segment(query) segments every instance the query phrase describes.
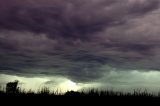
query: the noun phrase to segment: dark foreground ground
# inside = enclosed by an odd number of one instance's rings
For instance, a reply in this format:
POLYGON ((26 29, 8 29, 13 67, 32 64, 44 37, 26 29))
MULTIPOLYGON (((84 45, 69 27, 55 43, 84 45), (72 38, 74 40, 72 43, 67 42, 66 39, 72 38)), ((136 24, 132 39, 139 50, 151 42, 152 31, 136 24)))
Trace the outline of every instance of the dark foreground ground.
POLYGON ((37 105, 39 104, 43 105, 42 104, 46 105, 49 104, 57 106, 57 105, 54 104, 63 105, 73 104, 76 106, 88 104, 91 105, 98 104, 98 106, 112 104, 116 104, 120 105, 127 104, 131 105, 132 104, 150 104, 152 105, 156 103, 160 103, 160 96, 158 95, 156 96, 152 94, 145 92, 124 93, 118 92, 106 91, 100 92, 92 90, 88 92, 78 92, 70 91, 64 94, 56 94, 47 92, 33 93, 8 93, 2 92, 0 93, 0 97, 1 103, 3 102, 6 104, 16 104, 27 105, 33 104, 33 103, 37 105))

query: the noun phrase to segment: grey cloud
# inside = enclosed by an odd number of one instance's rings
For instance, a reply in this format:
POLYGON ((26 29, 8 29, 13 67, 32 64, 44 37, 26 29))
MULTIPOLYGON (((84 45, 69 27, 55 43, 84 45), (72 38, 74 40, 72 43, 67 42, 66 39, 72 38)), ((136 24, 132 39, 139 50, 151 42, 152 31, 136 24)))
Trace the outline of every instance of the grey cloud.
POLYGON ((0 1, 0 5, 2 8, 0 11, 0 58, 0 73, 27 75, 59 75, 68 77, 68 78, 78 82, 92 81, 101 78, 104 72, 111 70, 109 69, 100 69, 106 65, 117 68, 120 70, 139 69, 143 69, 147 70, 154 69, 160 70, 159 63, 160 63, 159 48, 159 43, 160 39, 158 35, 159 33, 159 13, 159 0, 154 0, 150 1, 144 0, 142 1, 136 0, 68 0, 64 1, 60 0, 49 0, 45 1, 39 0, 35 1, 31 0, 26 1, 14 0, 8 0, 4 1, 0 1))
POLYGON ((78 0, 76 1, 69 0, 65 1, 60 1, 54 0, 52 1, 48 0, 44 2, 40 0, 31 2, 32 1, 22 1, 24 2, 17 0, 7 0, 9 1, 4 1, 1 3, 7 6, 3 8, 5 9, 1 13, 1 19, 0 21, 1 25, 1 29, 5 29, 23 31, 29 31, 37 33, 47 33, 49 37, 53 38, 57 37, 74 38, 80 38, 84 40, 89 39, 97 32, 102 31, 106 28, 110 26, 122 24, 128 17, 131 18, 135 17, 135 14, 144 15, 142 14, 147 13, 155 9, 159 6, 159 2, 158 0, 154 0, 141 3, 137 1, 133 3, 130 3, 129 0, 122 0, 124 1, 115 0, 111 1, 111 0, 104 1, 102 0, 98 2, 93 0, 81 1, 78 0), (14 4, 11 3, 14 2, 14 4))

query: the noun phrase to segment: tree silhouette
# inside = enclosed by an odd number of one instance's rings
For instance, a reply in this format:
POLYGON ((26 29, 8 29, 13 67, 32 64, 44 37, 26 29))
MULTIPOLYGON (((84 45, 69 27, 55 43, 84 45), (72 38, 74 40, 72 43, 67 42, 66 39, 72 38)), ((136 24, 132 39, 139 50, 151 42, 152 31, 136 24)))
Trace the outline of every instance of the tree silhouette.
POLYGON ((6 85, 6 93, 17 93, 18 91, 18 85, 19 81, 17 80, 13 81, 15 82, 8 82, 6 85))

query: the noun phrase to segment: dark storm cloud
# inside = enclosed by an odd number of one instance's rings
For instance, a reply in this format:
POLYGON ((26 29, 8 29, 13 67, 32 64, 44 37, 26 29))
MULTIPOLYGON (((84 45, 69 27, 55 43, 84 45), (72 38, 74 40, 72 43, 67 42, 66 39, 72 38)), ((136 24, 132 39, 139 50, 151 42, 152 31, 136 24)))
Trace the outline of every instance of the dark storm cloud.
MULTIPOLYGON (((0 20, 1 25, 0 27, 5 29, 22 31, 25 30, 33 32, 44 33, 48 33, 50 37, 54 38, 55 37, 60 36, 68 38, 81 37, 81 38, 85 37, 86 34, 91 34, 97 31, 102 30, 105 26, 111 22, 112 22, 112 18, 108 17, 102 12, 99 11, 104 11, 103 8, 104 7, 102 4, 102 10, 101 7, 101 2, 98 7, 97 5, 96 7, 94 2, 89 5, 90 2, 86 1, 73 1, 69 0, 65 1, 57 1, 59 0, 47 1, 43 3, 45 4, 41 4, 42 1, 32 1, 34 2, 28 1, 24 1, 24 3, 20 1, 16 0, 10 1, 12 0, 8 0, 3 2, 2 1, 2 5, 6 6, 2 12, 1 13, 1 22, 0 20)), ((108 2, 105 4, 108 5, 108 2)))
POLYGON ((64 54, 64 58, 68 60, 74 61, 89 62, 97 62, 102 64, 109 60, 109 58, 102 56, 93 55, 92 53, 86 53, 88 52, 83 53, 85 52, 79 52, 79 51, 73 54, 65 55, 64 54))
POLYGON ((104 44, 100 44, 102 45, 106 48, 112 48, 116 47, 117 52, 118 51, 125 52, 137 52, 145 56, 149 56, 154 55, 152 51, 152 49, 160 46, 160 45, 154 44, 143 44, 139 43, 141 44, 135 43, 111 43, 113 44, 106 43, 102 43, 104 44))
POLYGON ((0 28, 3 29, 22 31, 29 31, 37 33, 47 33, 49 37, 53 38, 57 37, 74 38, 89 39, 94 35, 94 33, 104 30, 107 27, 114 25, 118 25, 124 23, 127 19, 128 18, 134 18, 135 15, 142 15, 151 11, 155 9, 159 6, 158 0, 154 0, 145 2, 122 0, 123 1, 117 0, 102 0, 98 1, 92 0, 81 0, 83 1, 75 0, 77 1, 69 0, 64 1, 62 0, 54 0, 40 1, 42 0, 35 1, 27 0, 29 1, 11 0, 7 0, 5 1, 1 1, 2 8, 0 20, 0 28))
POLYGON ((159 70, 160 56, 159 57, 160 48, 159 50, 160 44, 159 43, 160 39, 159 35, 159 17, 160 19, 159 10, 159 0, 82 0, 22 0, 1 0, 0 3, 1 10, 0 11, 0 73, 16 74, 25 76, 44 75, 59 75, 67 77, 75 81, 92 81, 102 77, 105 71, 110 71, 109 68, 101 69, 105 66, 110 66, 115 68, 127 70, 138 69, 145 69, 147 70, 155 68, 159 70))

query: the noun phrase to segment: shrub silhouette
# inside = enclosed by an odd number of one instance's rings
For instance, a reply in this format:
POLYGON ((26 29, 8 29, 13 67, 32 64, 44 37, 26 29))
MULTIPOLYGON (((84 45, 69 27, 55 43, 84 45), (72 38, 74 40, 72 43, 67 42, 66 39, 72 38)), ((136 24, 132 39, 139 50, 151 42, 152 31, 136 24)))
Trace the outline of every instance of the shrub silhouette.
POLYGON ((18 82, 20 81, 16 80, 13 82, 8 82, 6 85, 6 93, 18 93, 18 82))
POLYGON ((65 96, 82 96, 82 93, 74 91, 69 91, 65 93, 65 96))
POLYGON ((50 95, 50 91, 48 87, 42 87, 44 88, 39 89, 37 93, 43 95, 50 95))

